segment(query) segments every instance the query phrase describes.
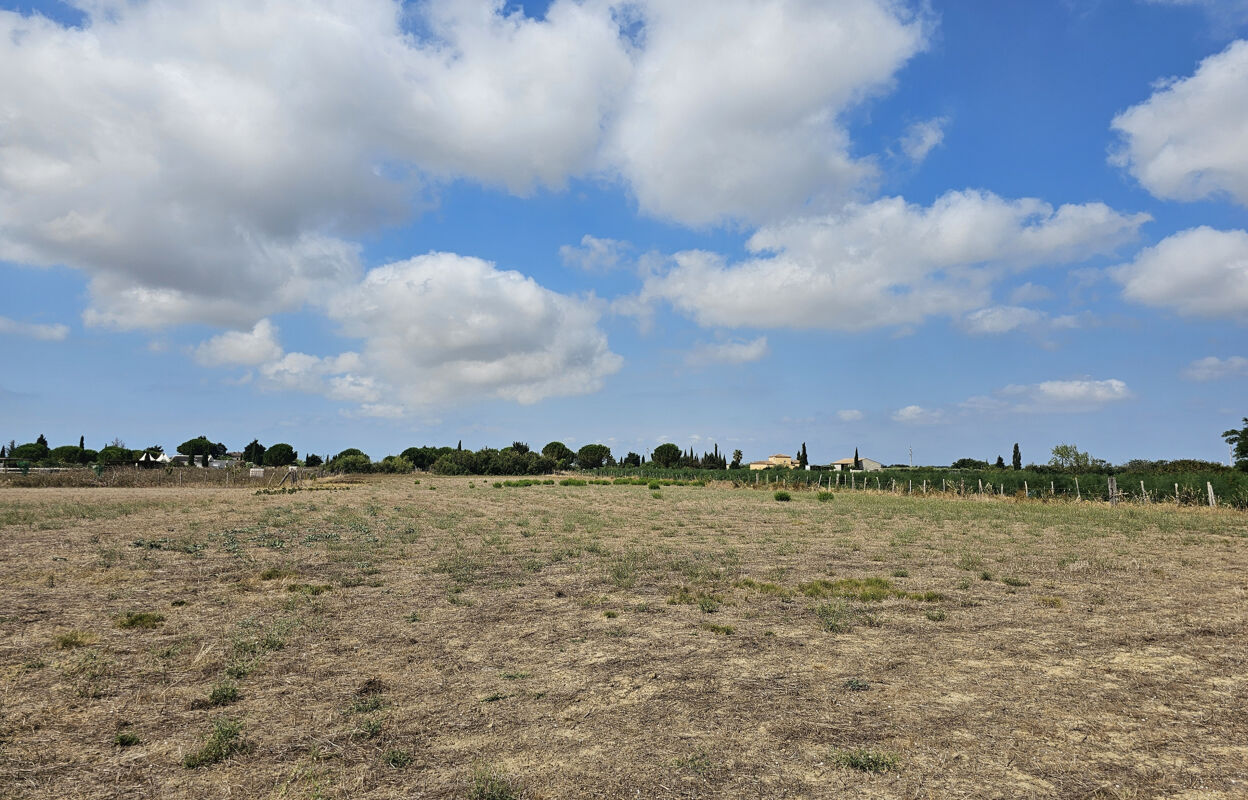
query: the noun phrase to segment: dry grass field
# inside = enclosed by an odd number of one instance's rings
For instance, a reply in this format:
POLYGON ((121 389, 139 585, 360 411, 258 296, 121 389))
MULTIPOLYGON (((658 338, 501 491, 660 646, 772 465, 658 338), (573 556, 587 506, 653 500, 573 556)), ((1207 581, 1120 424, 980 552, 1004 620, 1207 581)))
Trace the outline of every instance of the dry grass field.
POLYGON ((780 503, 769 492, 711 486, 494 486, 483 479, 395 476, 268 496, 246 489, 0 489, 0 798, 643 798, 1248 797, 1248 515, 1234 511, 839 493, 829 502, 803 491, 780 503))

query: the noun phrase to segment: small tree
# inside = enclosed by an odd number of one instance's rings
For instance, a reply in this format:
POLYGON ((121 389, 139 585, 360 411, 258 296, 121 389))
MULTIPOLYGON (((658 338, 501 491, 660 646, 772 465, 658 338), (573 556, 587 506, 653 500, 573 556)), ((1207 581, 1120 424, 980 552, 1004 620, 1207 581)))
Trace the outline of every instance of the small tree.
POLYGON ((734 449, 733 454, 732 461, 730 465, 730 469, 739 469, 742 465, 743 452, 739 449, 734 449))
POLYGON ((679 447, 671 443, 664 443, 655 448, 651 456, 651 462, 663 468, 671 468, 677 466, 681 462, 683 455, 679 447))
POLYGON ((1052 456, 1049 463, 1052 467, 1069 472, 1080 472, 1105 466, 1105 462, 1091 457, 1088 452, 1079 451, 1076 445, 1072 444, 1059 444, 1052 449, 1052 456))
POLYGON ((263 458, 266 450, 265 446, 258 442, 258 438, 254 440, 243 449, 243 460, 255 464, 263 464, 263 458))
POLYGON ((998 469, 1005 469, 1005 463, 1003 457, 999 454, 994 465, 998 469))
POLYGON ((36 438, 36 443, 46 448, 48 447, 48 443, 46 438, 42 433, 36 438))
POLYGON ((641 456, 635 452, 629 451, 621 462, 623 466, 636 467, 641 467, 641 456))
POLYGON ((542 455, 554 460, 557 469, 567 469, 576 455, 566 445, 558 441, 552 441, 542 448, 542 455))
POLYGON ((1017 471, 1022 469, 1022 463, 1021 452, 1018 443, 1013 444, 1012 465, 1013 469, 1017 471))
POLYGON ((588 444, 576 452, 576 464, 581 469, 596 469, 605 466, 611 459, 611 453, 609 447, 601 444, 588 444))
POLYGON ((525 454, 531 451, 528 444, 520 441, 514 441, 510 447, 518 454, 525 454))
POLYGON ((1248 416, 1242 419, 1244 427, 1238 430, 1232 429, 1224 432, 1221 437, 1234 449, 1232 454, 1236 469, 1248 472, 1248 416))
POLYGON ((318 455, 314 454, 310 454, 305 459, 305 465, 308 467, 315 467, 320 466, 323 462, 322 458, 318 455))
POLYGON ((266 449, 263 455, 263 462, 265 466, 279 467, 293 464, 297 459, 297 453, 292 446, 286 443, 278 443, 266 449))

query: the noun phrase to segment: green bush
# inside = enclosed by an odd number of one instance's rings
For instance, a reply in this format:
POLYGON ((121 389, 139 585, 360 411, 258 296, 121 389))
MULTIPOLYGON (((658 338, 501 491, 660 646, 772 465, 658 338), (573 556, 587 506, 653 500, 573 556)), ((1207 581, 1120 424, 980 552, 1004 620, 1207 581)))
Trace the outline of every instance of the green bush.
POLYGON ((781 502, 786 502, 791 501, 791 496, 789 492, 785 491, 776 491, 774 494, 774 500, 781 502))

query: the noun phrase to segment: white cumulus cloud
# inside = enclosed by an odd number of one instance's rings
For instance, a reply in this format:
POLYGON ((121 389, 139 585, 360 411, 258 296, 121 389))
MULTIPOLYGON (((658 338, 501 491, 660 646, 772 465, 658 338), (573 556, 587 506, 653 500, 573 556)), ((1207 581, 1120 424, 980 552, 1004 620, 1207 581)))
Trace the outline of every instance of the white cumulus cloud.
POLYGON ((283 350, 277 339, 277 329, 268 319, 259 321, 250 331, 227 331, 200 344, 194 351, 195 360, 205 366, 224 366, 239 365, 254 366, 278 360, 283 355, 283 350))
MULTIPOLYGON (((597 326, 599 314, 596 304, 549 291, 518 272, 498 270, 489 262, 448 253, 433 253, 372 270, 359 285, 342 292, 329 306, 329 313, 346 336, 361 339, 361 372, 373 382, 356 382, 359 399, 374 403, 378 397, 410 409, 495 397, 529 404, 550 396, 575 395, 598 391, 606 377, 618 370, 623 360, 609 349, 606 337, 597 326)), ((352 387, 340 386, 340 396, 352 387)))
POLYGON ((1108 404, 1125 400, 1134 396, 1124 381, 1116 379, 1095 380, 1089 379, 1072 380, 1053 380, 1027 385, 1007 385, 996 394, 1007 402, 1013 411, 1030 412, 1075 412, 1096 410, 1108 404))
POLYGON ((949 120, 943 117, 940 117, 912 124, 901 140, 901 147, 906 156, 915 162, 921 162, 934 149, 941 144, 944 138, 944 130, 949 120))
POLYGON ((716 343, 705 343, 697 345, 686 357, 686 363, 695 366, 699 366, 719 363, 728 364, 742 364, 762 360, 769 352, 767 338, 763 336, 749 341, 735 341, 716 343))
POLYGON ((731 219, 755 223, 791 214, 813 199, 843 199, 853 194, 874 171, 870 162, 851 156, 849 136, 839 118, 842 113, 871 94, 886 89, 898 70, 927 44, 926 20, 906 12, 901 4, 884 0, 770 0, 639 0, 634 4, 644 24, 643 44, 636 57, 636 71, 607 140, 607 162, 628 181, 643 212, 699 227, 731 219))
POLYGON ((68 337, 70 330, 65 324, 59 324, 27 323, 0 316, 0 334, 8 334, 22 336, 44 341, 62 341, 68 337))
POLYGON ((562 245, 559 250, 560 258, 565 265, 591 272, 607 272, 621 267, 626 261, 631 246, 628 242, 607 238, 599 238, 585 233, 578 245, 562 245))
POLYGON ((716 254, 700 251, 676 253, 671 269, 647 278, 640 297, 645 301, 665 300, 703 325, 861 330, 882 326, 915 323, 930 315, 956 315, 986 306, 994 283, 1006 275, 1039 265, 1077 262, 1114 249, 1135 237, 1147 214, 1122 214, 1100 203, 1054 207, 1035 199, 1007 200, 986 192, 949 192, 927 208, 907 203, 901 198, 886 198, 867 204, 850 204, 837 214, 799 219, 759 229, 746 244, 755 257, 732 265, 716 254))
POLYGON ((1248 136, 1248 41, 1236 41, 1220 53, 1206 58, 1191 77, 1163 81, 1148 100, 1115 116, 1112 126, 1122 140, 1110 159, 1115 165, 1125 167, 1151 194, 1164 199, 1191 200, 1227 194, 1242 205, 1248 205, 1248 148, 1243 145, 1248 136))
POLYGON ((1111 274, 1122 285, 1125 297, 1131 301, 1151 306, 1172 308, 1183 315, 1214 318, 1221 317, 1243 321, 1248 318, 1248 232, 1241 230, 1220 231, 1203 226, 1171 235, 1154 246, 1140 251, 1131 262, 1112 269, 1111 274))
POLYGON ((862 411, 855 409, 846 409, 837 411, 837 418, 843 422, 851 422, 863 420, 864 416, 862 411))
POLYGON ((907 424, 922 425, 937 424, 945 421, 945 416, 943 410, 927 409, 917 405, 912 405, 901 408, 892 414, 892 419, 896 422, 907 424))
POLYGON ((1248 358, 1237 356, 1233 356, 1223 359, 1211 356, 1194 361, 1184 370, 1183 374, 1187 379, 1197 381, 1208 381, 1231 377, 1243 377, 1248 376, 1248 358))

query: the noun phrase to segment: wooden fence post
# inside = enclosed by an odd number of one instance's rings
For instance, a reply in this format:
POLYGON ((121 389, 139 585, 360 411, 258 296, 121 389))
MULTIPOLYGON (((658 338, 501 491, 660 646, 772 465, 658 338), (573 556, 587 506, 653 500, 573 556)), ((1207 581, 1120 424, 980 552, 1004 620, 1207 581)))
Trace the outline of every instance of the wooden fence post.
POLYGON ((1210 507, 1216 507, 1216 499, 1214 491, 1211 482, 1207 482, 1208 503, 1210 507))
POLYGON ((1178 483, 1174 484, 1175 493, 1175 497, 1176 505, 1178 505, 1180 500, 1179 487, 1178 483))
POLYGON ((1076 475, 1075 479, 1076 493, 1076 500, 1081 502, 1081 496, 1079 484, 1077 476, 1076 475))
POLYGON ((1148 494, 1146 490, 1144 485, 1144 481, 1141 480, 1140 483, 1142 497, 1145 504, 1149 502, 1148 494))
POLYGON ((1115 476, 1109 476, 1107 483, 1107 487, 1109 495, 1109 498, 1111 505, 1116 505, 1118 501, 1118 496, 1116 480, 1115 476))
POLYGON ((1028 483, 1025 479, 1024 483, 1025 497, 1029 499, 1029 490, 1028 483))

